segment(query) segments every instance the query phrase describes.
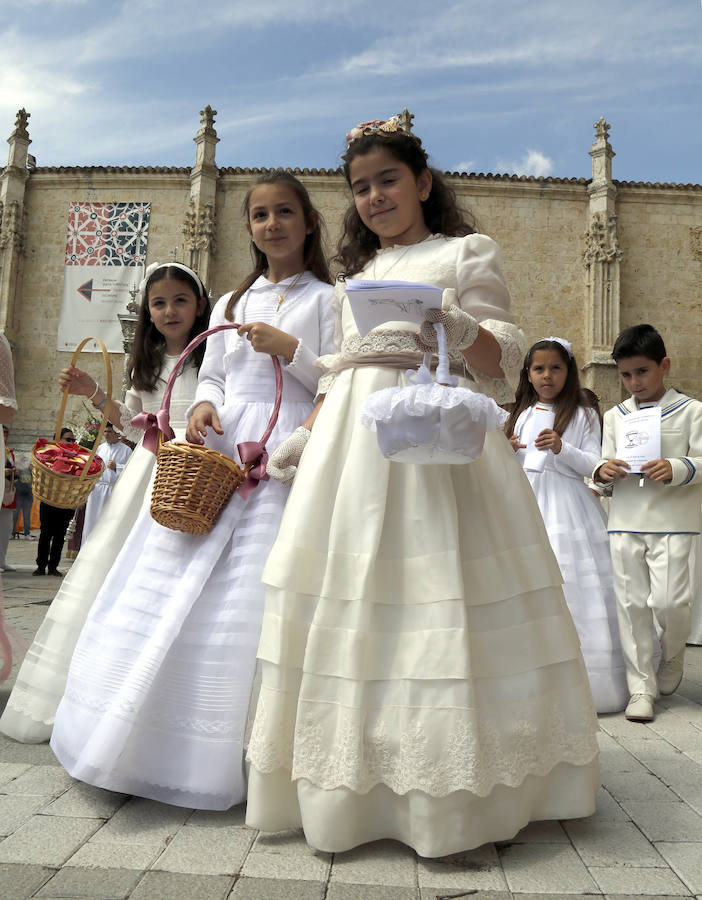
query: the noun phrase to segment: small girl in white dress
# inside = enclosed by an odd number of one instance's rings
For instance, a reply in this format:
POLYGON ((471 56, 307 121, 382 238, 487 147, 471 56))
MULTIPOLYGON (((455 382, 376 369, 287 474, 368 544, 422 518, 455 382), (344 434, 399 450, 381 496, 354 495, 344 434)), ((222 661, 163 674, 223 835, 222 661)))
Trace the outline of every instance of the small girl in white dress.
MULTIPOLYGON (((50 743, 57 757, 71 775, 94 785, 187 807, 223 810, 245 799, 243 746, 263 604, 261 571, 276 534, 288 490, 274 481, 262 481, 246 499, 236 491, 208 535, 190 535, 163 528, 143 513, 99 594, 76 648, 50 743)), ((279 172, 260 178, 246 197, 246 226, 253 239, 255 269, 239 290, 221 297, 212 313, 211 326, 235 320, 241 328, 209 336, 186 437, 235 457, 237 442, 259 440, 268 423, 274 402, 275 382, 271 353, 279 356, 283 365, 283 397, 277 425, 267 443, 270 451, 311 412, 319 374, 314 362, 332 346, 331 284, 321 247, 320 222, 304 186, 291 175, 279 172)))
MULTIPOLYGON (((141 300, 128 368, 131 383, 123 403, 112 400, 107 408, 108 417, 123 436, 139 443, 101 513, 99 519, 64 579, 26 654, 0 722, 0 731, 25 744, 49 741, 56 711, 64 690, 70 661, 86 617, 107 575, 142 510, 149 508, 156 457, 141 445, 144 430, 131 424, 133 417, 141 413, 155 414, 160 408, 166 384, 180 353, 190 340, 207 328, 210 314, 207 292, 196 272, 180 263, 151 263, 140 286, 141 300)), ((177 438, 184 439, 187 418, 185 414, 195 395, 198 370, 204 354, 204 345, 195 352, 176 380, 171 403, 171 423, 177 438)), ((72 366, 59 373, 59 386, 73 394, 89 398, 97 410, 106 406, 106 398, 98 383, 86 372, 72 366)))
POLYGON ((577 365, 569 343, 559 338, 550 338, 535 343, 525 356, 514 406, 504 429, 532 486, 563 576, 565 597, 579 636, 596 708, 600 714, 623 710, 628 701, 625 668, 620 643, 605 514, 600 503, 584 482, 601 456, 601 430, 598 416, 580 387, 577 365), (551 427, 543 427, 542 414, 545 418, 551 427))
MULTIPOLYGON (((424 350, 437 349, 433 325, 391 321, 360 336, 341 279, 335 288, 336 354, 327 360, 319 388, 326 395, 305 424, 271 456, 270 472, 295 483, 263 575, 267 595, 260 642, 261 686, 248 752, 247 823, 268 832, 303 826, 308 843, 321 851, 339 852, 383 837, 403 841, 424 856, 440 856, 512 836, 530 820, 590 815, 599 778, 595 717, 578 641, 560 586, 560 575, 532 492, 502 431, 488 431, 482 457, 465 465, 415 465, 388 461, 380 452, 376 435, 359 422, 361 406, 371 392, 405 384, 405 369, 421 362, 424 350)), ((515 396, 506 380, 518 373, 523 357, 521 335, 509 312, 510 298, 499 267, 499 249, 489 237, 474 233, 442 175, 429 167, 422 143, 396 118, 362 124, 349 135, 343 170, 353 195, 339 252, 344 276, 429 283, 444 289, 444 309, 433 311, 446 330, 452 369, 504 404, 515 396)))

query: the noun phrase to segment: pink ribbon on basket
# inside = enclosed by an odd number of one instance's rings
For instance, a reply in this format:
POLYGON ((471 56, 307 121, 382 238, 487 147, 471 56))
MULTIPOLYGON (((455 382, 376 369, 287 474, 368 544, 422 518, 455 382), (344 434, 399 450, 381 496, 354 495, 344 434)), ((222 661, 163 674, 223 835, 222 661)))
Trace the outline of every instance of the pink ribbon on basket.
POLYGON ((132 418, 131 425, 136 428, 144 429, 143 447, 156 455, 158 446, 158 442, 159 430, 164 433, 165 440, 171 440, 176 436, 169 423, 169 410, 162 408, 156 414, 152 413, 141 412, 132 418))
POLYGON ((254 464, 238 487, 238 492, 244 500, 254 491, 260 481, 267 481, 270 477, 266 471, 266 464, 268 460, 268 454, 263 443, 254 441, 238 443, 237 448, 242 465, 246 466, 249 462, 254 464))

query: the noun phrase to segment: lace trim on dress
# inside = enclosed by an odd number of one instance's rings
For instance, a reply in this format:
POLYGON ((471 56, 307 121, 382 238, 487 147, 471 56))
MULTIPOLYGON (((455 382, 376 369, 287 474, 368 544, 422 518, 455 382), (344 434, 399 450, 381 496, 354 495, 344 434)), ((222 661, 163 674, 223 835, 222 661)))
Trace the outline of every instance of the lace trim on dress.
POLYGON ((466 363, 466 367, 476 381, 479 390, 495 399, 498 404, 504 404, 513 402, 527 348, 526 339, 522 331, 515 324, 492 319, 480 321, 480 326, 488 331, 494 336, 501 348, 501 354, 500 365, 505 375, 504 379, 492 378, 479 370, 466 363))
POLYGON ((54 724, 55 716, 45 719, 40 719, 36 717, 37 705, 36 691, 26 688, 17 681, 12 690, 11 701, 8 701, 8 709, 25 716, 33 722, 41 725, 50 726, 54 724))
POLYGON ((142 704, 135 703, 125 698, 112 696, 105 699, 99 699, 68 687, 65 692, 65 697, 75 704, 102 714, 115 711, 124 718, 133 721, 138 717, 139 724, 175 727, 184 732, 188 732, 198 735, 238 735, 241 725, 228 719, 211 719, 178 715, 154 709, 148 714, 144 712, 142 704))
POLYGON ((289 366, 293 366, 298 363, 303 351, 303 342, 302 338, 298 338, 298 342, 294 353, 292 359, 288 362, 284 363, 284 365, 289 366))
POLYGON ((361 795, 383 783, 399 796, 416 789, 434 797, 443 797, 463 789, 484 798, 499 784, 518 788, 528 775, 545 776, 558 764, 585 765, 597 757, 598 749, 593 720, 594 710, 586 704, 566 719, 561 698, 542 699, 538 722, 515 709, 508 735, 495 726, 493 720, 444 710, 454 721, 446 728, 447 716, 437 716, 438 732, 412 722, 402 731, 388 709, 371 724, 359 710, 336 706, 334 721, 334 740, 329 740, 314 704, 284 702, 282 711, 274 692, 261 690, 247 757, 258 771, 267 774, 282 769, 290 771, 293 780, 303 778, 326 791, 344 787, 361 795))
POLYGON ((134 443, 138 443, 144 434, 143 429, 134 427, 130 424, 134 414, 125 404, 119 401, 115 401, 120 411, 120 419, 119 423, 114 423, 119 429, 123 437, 134 443))

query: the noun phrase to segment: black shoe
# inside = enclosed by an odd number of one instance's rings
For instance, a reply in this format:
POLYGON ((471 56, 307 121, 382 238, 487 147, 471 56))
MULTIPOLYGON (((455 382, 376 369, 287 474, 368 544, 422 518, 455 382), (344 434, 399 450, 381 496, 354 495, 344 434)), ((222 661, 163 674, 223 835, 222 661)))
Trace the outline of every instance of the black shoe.
POLYGON ((44 568, 42 567, 37 567, 37 569, 31 574, 34 576, 44 576, 46 573, 44 568))
POLYGON ((58 569, 54 568, 49 568, 47 574, 52 576, 63 577, 63 573, 61 573, 58 569))

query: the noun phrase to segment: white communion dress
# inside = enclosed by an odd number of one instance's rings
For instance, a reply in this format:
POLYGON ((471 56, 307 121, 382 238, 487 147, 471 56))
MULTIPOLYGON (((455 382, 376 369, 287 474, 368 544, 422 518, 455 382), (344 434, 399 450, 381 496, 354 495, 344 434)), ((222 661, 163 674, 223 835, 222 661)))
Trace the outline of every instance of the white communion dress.
MULTIPOLYGON (((77 640, 93 602, 142 509, 149 507, 155 462, 155 456, 138 444, 103 509, 99 519, 64 579, 48 610, 20 667, 15 684, 0 720, 0 730, 16 740, 27 743, 47 742, 50 738, 57 706, 63 694, 69 665, 77 640)), ((156 387, 152 392, 128 389, 119 423, 114 423, 129 440, 139 441, 144 432, 129 426, 132 417, 140 412, 155 413, 159 410, 167 382, 178 357, 166 356, 156 387)), ((194 366, 188 365, 177 379, 172 396, 171 419, 177 437, 185 437, 186 411, 192 402, 197 385, 197 373, 194 366)))
MULTIPOLYGON (((531 820, 585 816, 593 813, 599 778, 595 715, 577 635, 563 597, 560 575, 533 493, 502 431, 489 431, 481 457, 465 465, 422 466, 392 462, 382 456, 375 434, 359 422, 359 410, 369 393, 405 382, 406 356, 420 363, 415 325, 390 322, 360 338, 341 283, 335 293, 337 357, 325 361, 329 376, 335 376, 303 453, 277 538, 262 576, 267 589, 259 653, 262 681, 247 757, 250 764, 246 823, 269 832, 302 826, 310 846, 335 853, 380 838, 401 840, 426 857, 440 856, 512 836, 531 820)), ((522 337, 509 315, 509 295, 499 270, 497 245, 483 234, 454 239, 438 235, 415 245, 382 249, 357 277, 415 281, 457 290, 460 304, 494 335, 502 348, 502 369, 514 380, 523 359, 522 337)), ((502 403, 515 396, 506 381, 483 378, 473 371, 479 388, 502 403)))
MULTIPOLYGON (((594 411, 579 407, 562 435, 562 449, 558 455, 546 450, 543 470, 539 471, 524 467, 533 489, 564 580, 564 594, 578 633, 597 713, 609 713, 623 710, 629 699, 624 661, 620 641, 606 518, 600 502, 588 488, 583 479, 589 476, 601 456, 601 434, 599 422, 594 411)), ((514 430, 523 444, 532 443, 541 428, 533 417, 533 405, 518 417, 514 430)), ((526 450, 518 450, 517 458, 524 466, 526 450)), ((553 405, 540 402, 539 406, 552 410, 553 405)))
MULTIPOLYGON (((245 499, 236 491, 208 535, 195 535, 169 530, 142 513, 95 602, 76 647, 51 740, 56 757, 73 777, 101 787, 182 806, 223 810, 245 799, 246 786, 243 761, 243 744, 263 608, 262 569, 276 534, 289 489, 272 480, 263 482, 245 499)), ((265 321, 301 339, 293 360, 283 368, 283 398, 277 425, 268 441, 269 452, 308 417, 320 372, 315 363, 321 351, 330 350, 333 335, 332 288, 308 274, 275 285, 260 277, 236 305, 236 322, 265 321)), ((268 424, 275 396, 274 368, 269 355, 254 352, 249 341, 232 329, 209 337, 195 401, 213 401, 225 434, 218 436, 208 429, 207 445, 235 457, 238 442, 260 439, 268 424)), ((228 294, 214 306, 210 326, 223 324, 228 294)))

